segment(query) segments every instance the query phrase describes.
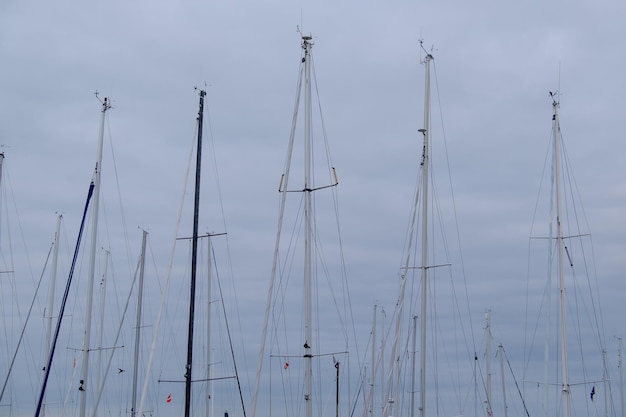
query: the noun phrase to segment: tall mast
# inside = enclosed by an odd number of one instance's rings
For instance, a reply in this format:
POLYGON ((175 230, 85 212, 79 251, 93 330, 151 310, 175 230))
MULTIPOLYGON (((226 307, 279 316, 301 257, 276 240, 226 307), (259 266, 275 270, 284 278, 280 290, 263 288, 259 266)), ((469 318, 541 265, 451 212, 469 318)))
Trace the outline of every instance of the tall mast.
POLYGON ((376 373, 375 369, 376 347, 376 327, 377 309, 377 305, 374 305, 373 312, 372 337, 371 365, 370 388, 368 410, 368 416, 373 417, 374 406, 375 402, 374 396, 374 392, 376 373))
MULTIPOLYGON (((58 214, 57 219, 56 228, 54 234, 54 248, 52 252, 52 262, 50 274, 50 287, 48 291, 48 306, 46 309, 47 318, 46 325, 46 356, 43 363, 47 363, 50 355, 50 346, 52 342, 52 321, 54 318, 52 314, 54 307, 54 295, 56 286, 57 270, 57 264, 59 257, 59 239, 61 231, 61 222, 63 219, 63 214, 58 214)), ((46 398, 44 393, 43 403, 41 409, 41 417, 46 416, 46 403, 45 405, 46 398)))
POLYGON ((138 286, 136 323, 134 352, 133 369, 132 394, 131 413, 131 417, 135 417, 137 410, 136 406, 137 400, 137 389, 138 367, 140 336, 141 327, 142 307, 144 280, 146 244, 148 232, 143 229, 142 238, 141 259, 140 266, 139 281, 138 286))
POLYGON ((566 316, 566 299, 564 273, 564 240, 561 222, 561 194, 560 173, 561 169, 560 164, 560 129, 558 113, 559 104, 554 94, 551 93, 553 110, 553 147, 554 159, 553 163, 554 175, 554 188, 556 204, 556 216, 557 268, 557 272, 559 287, 560 325, 561 341, 561 355, 562 361, 561 365, 563 417, 570 417, 571 411, 568 365, 567 339, 566 316))
POLYGON ((302 46, 304 50, 304 66, 305 82, 304 91, 305 95, 304 136, 304 149, 305 153, 304 170, 304 225, 305 229, 304 254, 304 301, 305 339, 304 348, 305 370, 305 417, 313 417, 312 400, 312 352, 311 348, 313 344, 312 335, 312 279, 311 275, 312 269, 312 211, 311 195, 313 187, 312 180, 311 151, 311 102, 310 51, 313 44, 310 36, 302 36, 303 41, 302 46))
POLYGON ((486 323, 485 338, 486 336, 486 361, 487 395, 487 416, 490 417, 492 416, 492 381, 491 358, 492 354, 491 349, 492 348, 491 344, 492 340, 491 331, 491 312, 492 311, 488 310, 485 315, 486 323))
POLYGON ((624 417, 624 370, 622 362, 622 352, 624 351, 622 343, 622 339, 620 336, 619 341, 619 353, 618 351, 619 357, 619 385, 620 397, 622 405, 622 417, 624 417))
POLYGON ((206 364, 206 390, 205 397, 206 399, 205 416, 210 417, 211 413, 210 405, 211 391, 212 386, 211 381, 211 306, 211 300, 212 294, 211 290, 212 268, 212 254, 211 235, 207 233, 207 270, 208 274, 207 285, 207 320, 206 329, 207 333, 206 364))
MULTIPOLYGON (((55 233, 54 245, 51 269, 50 284, 47 309, 46 335, 46 352, 47 352, 44 363, 48 363, 50 352, 52 333, 52 327, 54 303, 58 257, 58 253, 60 234, 60 228, 63 216, 60 213, 57 218, 55 233)), ((45 417, 45 392, 42 406, 41 417, 45 417)))
MULTIPOLYGON (((381 388, 385 386, 385 344, 386 346, 385 339, 386 330, 385 325, 386 317, 386 313, 383 307, 381 307, 381 335, 380 353, 381 363, 380 382, 381 388)), ((381 412, 383 412, 383 417, 384 417, 386 394, 384 389, 381 389, 381 412)))
MULTIPOLYGON (((5 157, 4 152, 0 152, 0 186, 2 185, 3 167, 4 159, 5 157)), ((2 193, 0 193, 0 205, 2 202, 2 193)), ((1 221, 2 219, 0 217, 0 232, 2 223, 1 221)), ((2 214, 1 212, 0 215, 2 214)))
POLYGON ((80 406, 79 417, 85 417, 86 413, 86 401, 88 385, 88 373, 90 346, 91 328, 91 321, 93 301, 93 290, 95 274, 95 268, 98 225, 99 202, 101 171, 105 116, 106 112, 112 106, 106 97, 101 106, 101 115, 100 120, 96 163, 92 181, 94 186, 93 191, 93 204, 92 227, 91 244, 89 257, 87 299, 86 304, 85 327, 82 352, 83 356, 81 376, 79 388, 80 406))
POLYGON ((508 409, 506 397, 506 391, 504 377, 504 349, 502 344, 501 343, 498 347, 499 352, 500 356, 500 368, 501 376, 502 392, 504 407, 504 417, 508 417, 508 409))
POLYGON ((201 166, 202 135, 203 125, 203 116, 204 98, 206 94, 205 90, 200 90, 199 95, 199 108, 197 120, 197 149, 194 203, 191 268, 190 296, 188 331, 187 361, 185 375, 185 417, 190 417, 191 413, 191 392, 192 374, 193 342, 194 318, 195 306, 196 269, 197 263, 198 227, 200 192, 201 166))
POLYGON ((425 417, 425 407, 426 397, 425 393, 426 381, 426 329, 427 321, 426 319, 427 307, 426 303, 428 286, 427 279, 428 273, 428 200, 429 170, 430 159, 429 138, 430 106, 430 64, 433 57, 430 53, 425 56, 425 63, 426 67, 425 78, 424 115, 424 127, 419 130, 423 135, 424 145, 423 144, 422 177, 422 188, 423 200, 422 213, 423 217, 422 222, 422 254, 421 265, 422 273, 421 304, 421 328, 420 351, 420 417, 425 417))
POLYGON ((410 417, 414 417, 415 413, 415 372, 416 360, 417 346, 416 342, 417 328, 417 316, 413 316, 412 344, 411 365, 411 380, 410 403, 410 417))

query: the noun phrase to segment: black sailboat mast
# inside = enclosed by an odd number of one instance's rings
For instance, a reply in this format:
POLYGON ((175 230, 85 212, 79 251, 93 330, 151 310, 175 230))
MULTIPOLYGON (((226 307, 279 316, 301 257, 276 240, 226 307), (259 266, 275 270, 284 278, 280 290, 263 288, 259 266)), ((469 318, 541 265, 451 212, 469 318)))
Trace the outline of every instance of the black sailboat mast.
POLYGON ((206 94, 205 90, 200 90, 199 95, 199 108, 197 122, 197 146, 196 169, 195 183, 194 204, 193 229, 192 240, 191 274, 190 287, 190 297, 188 331, 187 359, 185 377, 185 417, 190 417, 192 372, 193 342, 194 317, 195 303, 196 272, 197 258, 198 230, 199 205, 200 199, 201 160, 204 98, 206 94))

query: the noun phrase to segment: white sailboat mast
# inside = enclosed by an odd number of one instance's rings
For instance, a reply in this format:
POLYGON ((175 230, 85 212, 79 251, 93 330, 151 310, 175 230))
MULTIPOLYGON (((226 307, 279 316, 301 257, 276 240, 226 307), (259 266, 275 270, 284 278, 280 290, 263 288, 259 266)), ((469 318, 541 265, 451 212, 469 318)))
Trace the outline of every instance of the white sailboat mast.
POLYGON ((558 110, 559 103, 553 94, 553 131, 554 159, 553 163, 554 175, 554 187, 556 206, 556 212, 557 268, 559 287, 560 326, 561 340, 561 353, 562 361, 561 366, 563 417, 570 417, 571 411, 569 377, 568 368, 567 335, 566 316, 566 299, 564 273, 564 240, 561 222, 561 194, 560 173, 561 169, 560 164, 560 130, 558 110))
POLYGON ((209 417, 213 414, 211 408, 212 402, 210 401, 212 396, 211 393, 212 386, 211 381, 211 304, 212 291, 211 287, 212 273, 212 254, 211 235, 207 233, 207 271, 208 275, 207 282, 207 317, 206 330, 207 334, 206 363, 206 388, 205 395, 206 401, 205 412, 205 416, 209 417))
POLYGON ((313 417, 312 400, 312 352, 311 348, 313 344, 312 337, 312 210, 311 194, 313 189, 312 178, 311 153, 311 100, 310 51, 313 44, 311 35, 302 37, 303 41, 302 46, 304 50, 304 66, 305 82, 304 91, 305 95, 304 136, 304 149, 305 153, 304 170, 304 225, 305 229, 304 254, 304 299, 305 339, 304 348, 305 370, 305 407, 306 417, 313 417))
MULTIPOLYGON (((419 403, 420 417, 424 417, 425 395, 426 339, 427 280, 428 258, 428 191, 429 177, 428 173, 429 163, 429 133, 430 111, 430 62, 433 58, 431 54, 427 53, 424 63, 426 64, 424 104, 424 127, 418 130, 423 134, 423 151, 421 164, 422 176, 422 183, 421 187, 422 199, 421 219, 422 231, 421 242, 422 246, 421 269, 421 287, 420 336, 420 399, 419 403)), ((416 229, 419 200, 419 193, 416 193, 415 204, 411 220, 410 234, 408 240, 408 246, 401 279, 397 308, 397 316, 395 326, 395 334, 391 350, 391 367, 389 371, 386 391, 386 403, 383 407, 383 417, 393 417, 393 408, 400 386, 401 362, 399 357, 401 333, 401 324, 403 319, 404 301, 409 269, 409 264, 412 252, 411 248, 413 241, 413 233, 416 229)), ((411 388, 411 407, 414 407, 415 389, 411 388)))
POLYGON ((420 367, 420 404, 419 402, 420 417, 425 417, 425 407, 426 397, 425 393, 426 381, 426 332, 427 296, 428 284, 427 280, 428 272, 428 201, 429 171, 430 158, 429 141, 430 103, 430 64, 433 57, 430 53, 425 56, 425 63, 426 67, 425 78, 424 113, 424 126, 420 131, 423 135, 424 142, 423 151, 422 191, 423 195, 422 204, 422 251, 421 266, 422 270, 421 307, 420 367))
POLYGON ((619 360, 619 385, 620 397, 622 405, 622 411, 621 409, 622 417, 624 417, 624 369, 622 365, 622 353, 624 350, 621 336, 619 339, 619 350, 618 354, 619 360))
POLYGON ((502 344, 501 343, 498 347, 499 352, 500 356, 500 368, 501 378, 502 394, 504 409, 504 417, 508 417, 508 409, 506 395, 506 391, 504 375, 505 375, 504 370, 504 349, 502 344))
POLYGON ((492 372, 491 365, 492 349, 491 342, 492 344, 491 325, 491 312, 492 311, 488 310, 485 315, 486 321, 486 328, 485 333, 486 341, 486 364, 487 394, 486 392, 487 400, 487 416, 490 417, 493 415, 492 410, 492 372))
MULTIPOLYGON (((380 355, 381 361, 380 384, 381 388, 385 386, 385 360, 384 362, 385 354, 385 344, 386 344, 384 335, 386 334, 385 321, 386 323, 386 314, 385 309, 381 307, 381 335, 380 355)), ((384 417, 384 413, 386 401, 386 393, 384 389, 381 389, 381 407, 382 417, 384 417)))
POLYGON ((93 196, 93 203, 92 227, 91 244, 89 257, 88 282, 85 323, 85 328, 82 352, 83 356, 80 385, 79 388, 80 406, 79 417, 85 417, 86 413, 86 402, 88 383, 88 372, 90 345, 92 308, 93 302, 93 290, 95 274, 95 269, 97 238, 97 232, 99 205, 99 201, 101 170, 105 115, 107 110, 111 107, 107 98, 104 98, 101 108, 96 164, 92 181, 94 185, 93 196))
POLYGON ((374 413, 374 402, 375 404, 374 392, 376 373, 375 366, 376 368, 376 333, 377 305, 374 305, 373 312, 372 338, 371 361, 370 384, 369 403, 367 404, 368 408, 368 416, 373 417, 374 413))
MULTIPOLYGON (((46 365, 49 359, 52 335, 52 327, 54 303, 58 258, 59 243, 60 235, 60 229, 63 216, 60 213, 57 218, 55 233, 54 245, 51 268, 50 284, 47 308, 46 337, 46 357, 44 358, 46 365)), ((45 417, 45 392, 44 394, 44 399, 41 412, 41 417, 45 417)))
MULTIPOLYGON (((5 158, 4 152, 0 152, 0 185, 2 184, 3 168, 4 157, 5 158)), ((2 201, 2 193, 0 193, 0 204, 2 201)), ((0 227, 2 225, 1 221, 0 223, 0 227)))
POLYGON ((134 349, 133 369, 132 392, 131 413, 131 417, 135 417, 137 414, 137 393, 138 373, 139 351, 141 327, 142 313, 143 290, 144 284, 145 259, 146 249, 146 244, 148 232, 143 229, 142 237, 141 257, 139 279, 138 287, 136 321, 134 349))
POLYGON ((411 385, 410 408, 410 417, 414 417, 415 413, 415 370, 416 362, 417 344, 416 340, 417 336, 417 316, 413 316, 412 344, 412 352, 411 356, 412 360, 411 365, 411 385))

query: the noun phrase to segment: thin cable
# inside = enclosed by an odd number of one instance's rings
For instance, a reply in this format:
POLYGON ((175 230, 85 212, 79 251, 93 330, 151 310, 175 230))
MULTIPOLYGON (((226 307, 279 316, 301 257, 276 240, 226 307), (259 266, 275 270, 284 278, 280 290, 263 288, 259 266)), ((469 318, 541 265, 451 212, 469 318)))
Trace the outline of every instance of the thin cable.
POLYGON ((144 381, 140 403, 137 415, 142 416, 149 383, 149 378, 152 368, 156 347, 158 340, 158 335, 163 312, 165 308, 173 264, 177 237, 179 233, 184 203, 191 164, 193 156, 195 137, 194 133, 188 158, 187 169, 184 177, 181 200, 180 198, 179 210, 172 241, 173 242, 169 257, 165 280, 161 297, 160 306, 156 321, 149 357, 146 370, 146 376, 144 381))
POLYGON ((7 372, 7 375, 3 384, 2 389, 0 392, 0 400, 1 402, 7 385, 18 353, 24 336, 25 331, 31 315, 37 296, 44 274, 54 243, 51 245, 46 258, 43 269, 36 287, 26 318, 19 336, 18 341, 7 372))
POLYGON ((90 184, 78 235, 72 263, 69 274, 61 304, 60 311, 58 317, 53 340, 49 355, 45 373, 35 414, 35 417, 39 417, 47 384, 59 334, 64 312, 73 276, 74 269, 78 255, 88 209, 94 190, 94 183, 93 180, 90 184))
MULTIPOLYGON (((222 308, 224 316, 225 325, 227 333, 231 356, 233 363, 238 390, 243 413, 243 416, 246 417, 245 406, 238 372, 236 362, 230 329, 229 323, 227 317, 226 311, 219 272, 216 270, 217 280, 221 303, 222 308)), ((215 255, 212 251, 212 255, 215 262, 215 255)))

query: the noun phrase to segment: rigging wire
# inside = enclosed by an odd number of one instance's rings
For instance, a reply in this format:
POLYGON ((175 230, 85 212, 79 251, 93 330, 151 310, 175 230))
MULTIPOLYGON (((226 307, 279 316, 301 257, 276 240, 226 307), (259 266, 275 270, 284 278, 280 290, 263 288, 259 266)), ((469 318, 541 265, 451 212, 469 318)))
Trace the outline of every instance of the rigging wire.
MULTIPOLYGON (((125 211, 123 203, 125 201, 122 197, 120 182, 116 160, 109 118, 106 118, 108 136, 114 175, 118 200, 120 207, 120 213, 125 246, 128 271, 128 277, 133 275, 132 265, 130 260, 132 259, 128 234, 125 211)), ((111 240, 107 230, 107 239, 110 245, 111 240)))
MULTIPOLYGON (((536 194, 534 210, 531 219, 531 225, 529 233, 527 252, 526 290, 525 316, 524 339, 524 366, 523 379, 526 379, 530 364, 530 351, 534 350, 535 338, 537 335, 541 313, 537 315, 529 346, 528 340, 530 331, 528 327, 530 320, 531 305, 529 304, 531 287, 531 244, 533 239, 534 229, 537 219, 539 208, 540 198, 547 171, 549 166, 550 158, 550 140, 547 140, 546 150, 544 152, 544 162, 540 177, 539 186, 536 194)), ((539 313, 544 310, 544 297, 542 297, 539 309, 539 313)), ((547 289, 544 289, 544 294, 546 293, 547 289)))
MULTIPOLYGON (((344 317, 350 320, 353 340, 358 340, 355 333, 356 329, 350 294, 349 283, 347 277, 347 269, 345 260, 342 236, 341 233, 338 194, 332 186, 332 194, 336 232, 338 240, 339 258, 341 265, 342 284, 346 302, 344 305, 343 312, 339 317, 344 317)), ((313 57, 311 55, 311 63, 321 125, 325 153, 327 164, 329 184, 338 185, 338 180, 331 155, 327 132, 321 105, 321 101, 313 57)), ((361 363, 361 358, 359 350, 358 343, 354 343, 357 363, 361 363)), ((346 338, 348 333, 346 324, 342 324, 346 338)), ((348 340, 346 340, 346 351, 348 347, 348 340)), ((351 392, 349 386, 347 391, 351 392)))
POLYGON ((188 158, 187 169, 183 180, 182 195, 180 199, 179 208, 172 241, 172 246, 170 251, 163 289, 161 296, 160 305, 155 324, 151 348, 146 369, 146 375, 143 386, 137 415, 143 415, 145 401, 147 394, 149 378, 152 368, 160 326, 164 310, 166 310, 166 303, 170 280, 173 267, 176 244, 176 240, 179 234, 184 204, 191 164, 194 152, 194 147, 192 144, 188 158))
POLYGON ((270 274, 270 281, 268 287, 260 347, 257 362, 257 369, 255 377, 255 382, 251 404, 251 417, 255 417, 258 397, 260 386, 261 373, 263 368, 268 329, 270 322, 270 313, 272 310, 272 301, 274 296, 276 275, 279 271, 280 266, 279 261, 280 238, 282 230, 284 215, 284 209, 286 202, 286 197, 289 184, 289 178, 295 133, 301 92, 302 80, 304 73, 304 62, 301 61, 298 75, 295 102, 287 154, 284 164, 281 184, 285 187, 281 190, 279 185, 279 210, 272 266, 270 274))
MULTIPOLYGON (((0 202, 8 198, 11 202, 15 219, 23 247, 23 251, 26 261, 27 270, 34 288, 38 288, 30 258, 30 252, 27 246, 19 210, 18 209, 12 184, 10 170, 6 168, 7 160, 3 158, 2 171, 0 175, 1 182, 0 187, 0 202)), ((11 228, 7 225, 5 233, 7 237, 9 250, 9 257, 6 272, 10 272, 15 278, 14 258, 11 228)), ((30 356, 29 363, 34 364, 38 363, 28 339, 25 340, 25 354, 30 356)), ((13 300, 18 300, 17 280, 15 279, 9 281, 13 300)), ((22 318, 22 314, 19 303, 13 301, 12 306, 16 308, 20 328, 26 324, 21 323, 22 318)), ((0 212, 3 208, 5 213, 0 213, 1 219, 8 218, 9 212, 9 203, 0 206, 0 212)), ((36 388, 33 381, 37 379, 32 376, 32 369, 28 368, 30 376, 29 380, 32 392, 36 392, 36 388)), ((5 324, 4 328, 5 336, 6 351, 10 353, 9 342, 10 338, 7 333, 7 327, 5 324)), ((3 266, 6 261, 4 257, 4 251, 0 249, 0 255, 2 259, 3 266)), ((39 311, 44 311, 39 299, 37 299, 39 311)), ((2 314, 3 319, 8 316, 13 316, 2 314)), ((1 303, 3 312, 5 303, 1 303)), ((2 228, 2 223, 0 220, 0 231, 2 228)))
MULTIPOLYGON (((244 340, 242 322, 236 288, 236 281, 233 272, 233 264, 227 225, 225 211, 223 202, 221 185, 218 164, 217 154, 215 150, 215 143, 213 133, 210 108, 207 102, 207 123, 208 127, 211 162, 216 185, 218 199, 221 215, 223 229, 226 234, 226 252, 228 269, 231 279, 231 284, 234 295, 232 299, 234 303, 234 311, 237 317, 239 336, 241 340, 244 340)), ((248 369, 247 356, 242 354, 244 363, 244 369, 248 369)), ((248 387, 250 387, 249 374, 246 372, 246 378, 248 381, 248 387)), ((242 404, 243 413, 245 417, 245 409, 242 404)), ((239 385, 239 374, 237 380, 239 385)), ((235 359, 233 356, 233 363, 235 359)))
POLYGON ((72 263, 68 277, 64 294, 62 299, 61 306, 58 317, 52 344, 49 355, 45 373, 36 410, 35 417, 39 417, 46 388, 47 382, 49 377, 61 325, 70 287, 72 281, 74 269, 78 255, 88 209, 94 190, 94 184, 93 180, 90 184, 78 235, 72 263))
MULTIPOLYGON (((224 317, 226 331, 230 349, 231 357, 233 364, 238 391, 243 413, 243 417, 246 417, 245 406, 240 382, 239 375, 236 363, 229 322, 227 317, 222 288, 219 273, 216 268, 217 282, 220 295, 221 305, 224 317)), ((216 262, 214 250, 211 254, 216 262)))
MULTIPOLYGON (((443 111, 441 108, 442 101, 440 95, 437 72, 437 66, 436 61, 433 60, 433 66, 435 78, 435 88, 437 93, 439 109, 440 120, 442 132, 442 136, 445 153, 445 158, 448 175, 449 186, 453 208, 454 222, 459 252, 460 269, 462 275, 465 292, 465 300, 467 308, 467 315, 469 322, 469 329, 473 328, 472 314, 470 312, 469 292, 466 273, 461 241, 461 237, 457 211, 456 206, 456 202, 450 166, 447 142, 447 137, 445 129, 445 125, 443 119, 443 111)), ((473 351, 476 352, 476 344, 473 332, 469 332, 471 339, 473 351)), ((467 342, 467 336, 462 325, 461 331, 463 329, 463 339, 467 342)), ((461 312, 458 301, 456 301, 458 311, 460 315, 461 312)), ((455 292, 455 300, 457 300, 455 292)))
POLYGON ((14 353, 9 364, 6 377, 1 390, 0 391, 0 401, 2 401, 5 391, 7 385, 10 378, 15 361, 23 340, 24 336, 34 305, 36 301, 38 292, 41 285, 47 264, 54 245, 54 241, 48 251, 42 272, 39 279, 35 289, 35 293, 30 304, 27 315, 21 330, 14 353))

